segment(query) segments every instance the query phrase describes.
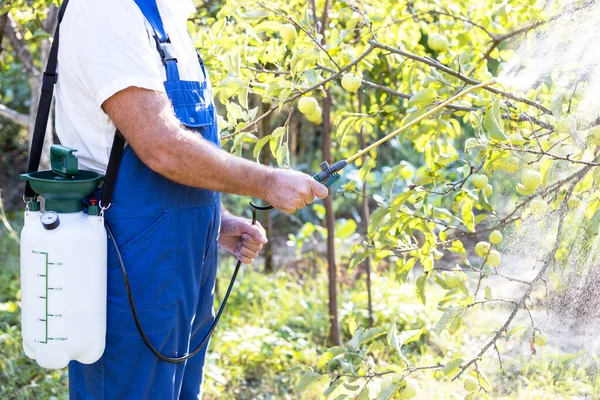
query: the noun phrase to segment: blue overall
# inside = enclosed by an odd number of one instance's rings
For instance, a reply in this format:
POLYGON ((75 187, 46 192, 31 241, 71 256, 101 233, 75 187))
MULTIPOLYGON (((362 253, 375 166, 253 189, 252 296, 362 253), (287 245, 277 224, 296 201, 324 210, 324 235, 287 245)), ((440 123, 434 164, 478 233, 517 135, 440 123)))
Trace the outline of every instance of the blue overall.
MULTIPOLYGON (((105 215, 121 251, 142 327, 155 348, 168 357, 179 357, 194 349, 206 334, 214 318, 212 305, 217 262, 217 246, 220 224, 220 194, 175 183, 152 171, 140 160, 131 147, 126 146, 115 187, 112 205, 105 215)), ((108 294, 106 351, 99 361, 88 366, 74 361, 69 364, 70 399, 161 399, 200 399, 206 348, 185 362, 175 364, 159 360, 144 344, 135 326, 115 251, 109 240, 108 249, 108 294)), ((168 77, 164 85, 178 118, 184 126, 197 132, 216 146, 220 146, 216 117, 210 86, 203 63, 199 58, 203 75, 198 81, 180 81, 176 60, 167 52, 162 55, 168 77)), ((135 0, 154 32, 159 43, 169 42, 155 0, 135 0)))

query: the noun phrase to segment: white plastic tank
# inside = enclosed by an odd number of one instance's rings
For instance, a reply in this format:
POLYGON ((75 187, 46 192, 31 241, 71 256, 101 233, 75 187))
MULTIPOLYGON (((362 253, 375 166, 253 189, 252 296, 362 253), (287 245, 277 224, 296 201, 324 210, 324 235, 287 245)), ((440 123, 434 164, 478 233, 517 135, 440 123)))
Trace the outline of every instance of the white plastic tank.
POLYGON ((62 178, 54 171, 41 171, 22 175, 24 180, 28 180, 35 191, 46 199, 45 212, 40 212, 38 201, 29 201, 29 209, 25 211, 24 225, 21 235, 21 297, 23 346, 26 356, 36 360, 41 367, 56 369, 64 368, 72 359, 87 364, 93 363, 101 357, 105 349, 107 289, 107 238, 103 218, 94 202, 84 214, 82 199, 94 191, 103 176, 87 171, 77 171, 75 167, 75 173, 62 178))

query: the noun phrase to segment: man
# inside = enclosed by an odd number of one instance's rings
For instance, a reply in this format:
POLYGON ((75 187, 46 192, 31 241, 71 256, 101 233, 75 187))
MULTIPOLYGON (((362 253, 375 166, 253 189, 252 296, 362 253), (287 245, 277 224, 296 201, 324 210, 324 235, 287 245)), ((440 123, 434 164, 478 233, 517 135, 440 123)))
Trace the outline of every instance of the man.
MULTIPOLYGON (((233 156, 219 149, 220 143, 210 88, 204 67, 198 58, 186 28, 186 21, 195 8, 191 0, 141 0, 70 0, 60 30, 56 115, 57 131, 63 145, 77 149, 81 167, 105 173, 117 127, 127 141, 117 178, 111 207, 106 211, 106 220, 116 239, 126 268, 140 323, 152 346, 167 357, 182 357, 195 348, 205 335, 213 320, 212 309, 217 244, 231 252, 244 263, 251 263, 266 241, 263 228, 221 210, 219 191, 260 198, 288 214, 311 203, 315 197, 326 198, 327 189, 307 175, 293 171, 272 169, 233 156)), ((70 395, 75 399, 200 399, 205 349, 185 362, 173 363, 163 361, 153 354, 141 339, 133 319, 115 250, 109 241, 107 336, 106 350, 102 358, 92 366, 73 362, 69 365, 70 395)))

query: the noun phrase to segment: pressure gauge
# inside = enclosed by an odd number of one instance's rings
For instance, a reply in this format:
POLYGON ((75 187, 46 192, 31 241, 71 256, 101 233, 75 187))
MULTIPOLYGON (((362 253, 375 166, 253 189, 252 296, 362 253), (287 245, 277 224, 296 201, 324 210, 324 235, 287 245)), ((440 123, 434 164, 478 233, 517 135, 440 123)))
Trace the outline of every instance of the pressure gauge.
POLYGON ((57 213, 53 211, 50 211, 43 213, 40 218, 40 220, 45 230, 53 230, 57 228, 60 224, 60 221, 57 213))

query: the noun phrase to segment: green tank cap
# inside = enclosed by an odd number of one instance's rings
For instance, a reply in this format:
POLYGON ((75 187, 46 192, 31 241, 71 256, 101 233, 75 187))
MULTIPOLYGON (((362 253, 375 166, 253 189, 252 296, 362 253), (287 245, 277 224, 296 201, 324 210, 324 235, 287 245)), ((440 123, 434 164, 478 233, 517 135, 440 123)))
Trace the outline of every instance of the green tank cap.
POLYGON ((29 181, 31 188, 46 200, 45 207, 45 211, 54 211, 60 213, 73 213, 83 211, 83 205, 82 200, 95 191, 104 176, 98 173, 91 171, 78 169, 78 164, 77 157, 73 154, 77 150, 54 144, 51 148, 51 160, 52 170, 44 170, 20 175, 21 181, 29 181))
POLYGON ((91 216, 96 216, 100 215, 100 209, 97 203, 97 200, 95 199, 91 199, 90 201, 90 205, 89 205, 87 210, 87 214, 91 216))
POLYGON ((40 202, 38 201, 30 200, 32 201, 28 201, 27 206, 28 204, 28 211, 35 212, 40 211, 40 202))

